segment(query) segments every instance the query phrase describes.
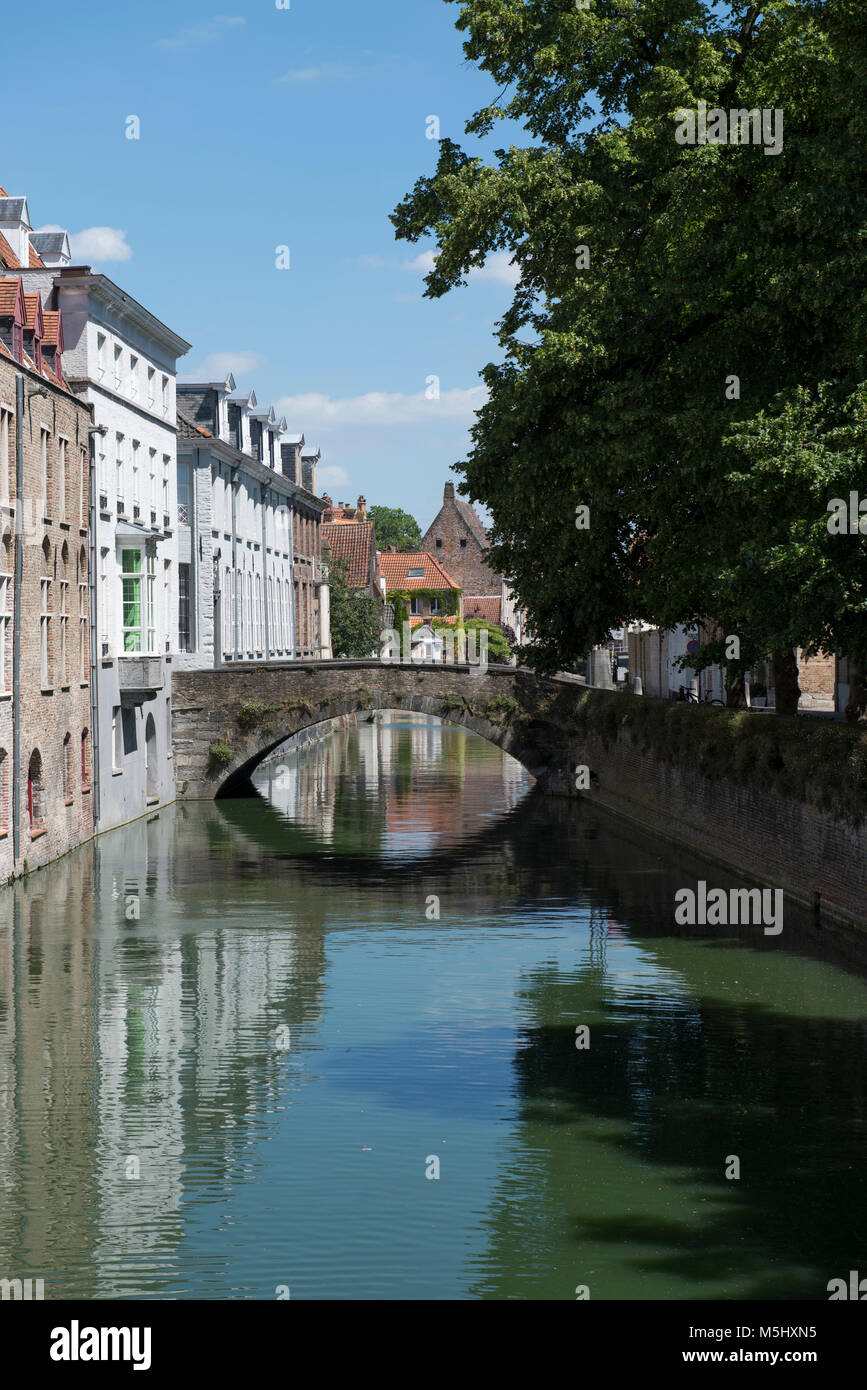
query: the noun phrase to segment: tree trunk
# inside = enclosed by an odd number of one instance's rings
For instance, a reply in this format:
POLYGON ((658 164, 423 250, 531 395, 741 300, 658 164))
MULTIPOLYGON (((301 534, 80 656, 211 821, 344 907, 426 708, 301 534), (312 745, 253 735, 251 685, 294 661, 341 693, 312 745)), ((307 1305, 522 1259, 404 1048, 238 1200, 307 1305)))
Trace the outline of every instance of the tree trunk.
POLYGON ((725 667, 726 707, 731 708, 741 709, 746 707, 746 699, 744 685, 744 667, 739 663, 732 662, 725 667))
POLYGON ((772 654, 772 663, 775 692, 775 708, 777 716, 793 717, 797 714, 800 691, 797 662, 794 649, 777 649, 772 654))
POLYGON ((862 664, 856 659, 849 657, 849 695, 845 713, 846 720, 851 723, 856 723, 864 718, 867 707, 867 672, 862 664))

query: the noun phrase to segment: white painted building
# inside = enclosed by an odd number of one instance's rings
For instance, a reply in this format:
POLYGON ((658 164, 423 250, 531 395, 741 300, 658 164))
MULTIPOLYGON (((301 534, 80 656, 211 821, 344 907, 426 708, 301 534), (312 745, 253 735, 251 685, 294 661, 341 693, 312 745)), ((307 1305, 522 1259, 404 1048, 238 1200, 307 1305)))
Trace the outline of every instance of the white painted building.
POLYGON ((94 653, 97 728, 94 744, 98 829, 107 829, 144 814, 149 806, 174 799, 171 729, 171 668, 178 641, 175 378, 177 361, 191 346, 104 275, 70 265, 66 233, 33 233, 24 208, 19 225, 3 229, 23 268, 18 271, 27 292, 39 291, 44 308, 62 310, 64 331, 63 373, 77 395, 93 405, 95 427, 91 489, 91 582, 94 592, 94 653), (39 255, 30 257, 27 242, 39 255))
MULTIPOLYGON (((182 669, 201 669, 236 661, 286 661, 297 655, 296 549, 309 544, 324 505, 291 478, 279 444, 287 425, 270 407, 260 408, 253 391, 239 392, 231 375, 223 382, 178 384, 178 485, 179 507, 180 648, 177 663, 182 669)), ((327 574, 318 560, 317 578, 319 623, 327 628, 328 602, 327 574)), ((324 652, 318 647, 314 655, 330 655, 330 641, 324 652)))

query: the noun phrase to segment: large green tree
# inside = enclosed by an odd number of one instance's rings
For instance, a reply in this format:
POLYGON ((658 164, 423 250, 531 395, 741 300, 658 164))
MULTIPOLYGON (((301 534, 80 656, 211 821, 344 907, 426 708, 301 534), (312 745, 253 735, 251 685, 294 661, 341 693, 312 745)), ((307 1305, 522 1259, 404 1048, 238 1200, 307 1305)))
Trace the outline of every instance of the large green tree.
MULTIPOLYGON (((509 576, 538 636, 535 664, 548 668, 572 662, 623 619, 640 616, 666 626, 710 617, 785 664, 790 637, 839 644, 863 616, 863 584, 838 583, 815 630, 788 620, 800 594, 782 583, 767 587, 772 567, 744 565, 735 584, 730 573, 745 553, 744 500, 775 467, 772 453, 797 423, 792 419, 740 454, 740 468, 754 479, 731 489, 724 481, 734 468, 729 439, 755 438, 766 416, 802 391, 833 394, 838 412, 866 376, 867 183, 862 174, 867 128, 867 31, 862 0, 780 0, 712 6, 699 0, 593 0, 586 10, 569 0, 461 0, 458 21, 467 57, 489 73, 503 93, 468 122, 467 134, 485 137, 502 117, 521 121, 531 140, 496 151, 490 163, 443 139, 435 174, 421 179, 392 216, 399 238, 435 237, 438 254, 425 286, 428 297, 444 295, 495 250, 509 250, 521 276, 498 329, 501 358, 482 369, 489 396, 478 417, 460 491, 488 506, 493 520, 491 562, 509 576), (715 109, 767 112, 765 143, 678 143, 700 101, 715 109), (763 602, 745 592, 744 574, 765 585, 763 602), (768 623, 768 597, 784 611, 768 623)), ((774 546, 796 547, 807 498, 776 489, 774 546)), ((761 557, 770 537, 752 526, 748 558, 761 557)), ((865 556, 837 549, 825 563, 863 566, 865 556)), ((814 477, 806 491, 820 515, 826 512, 814 477)))
POLYGON ((358 591, 349 584, 346 564, 342 561, 332 560, 329 567, 330 609, 332 652, 335 658, 363 658, 371 656, 379 650, 383 619, 382 605, 370 595, 358 591))
POLYGON ((381 551, 393 545, 398 552, 417 551, 422 539, 421 529, 416 519, 404 510, 377 504, 369 509, 368 518, 374 522, 377 548, 381 551))

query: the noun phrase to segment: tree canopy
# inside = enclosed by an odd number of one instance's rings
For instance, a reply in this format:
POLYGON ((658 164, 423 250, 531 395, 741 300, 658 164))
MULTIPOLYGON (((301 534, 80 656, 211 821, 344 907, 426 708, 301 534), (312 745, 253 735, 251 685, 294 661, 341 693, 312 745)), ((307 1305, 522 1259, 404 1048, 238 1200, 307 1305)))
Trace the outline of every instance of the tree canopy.
POLYGON ((331 638, 333 657, 338 658, 365 658, 375 654, 379 649, 383 620, 382 606, 371 594, 360 593, 349 584, 346 562, 332 559, 329 569, 331 638))
POLYGON ((867 184, 862 170, 867 123, 867 35, 862 0, 774 0, 713 6, 698 0, 593 0, 586 10, 567 0, 461 0, 457 22, 467 57, 489 73, 503 93, 467 122, 469 136, 486 136, 503 117, 522 122, 530 141, 496 151, 490 163, 443 138, 435 174, 422 178, 391 216, 399 239, 436 238, 437 253, 424 293, 440 297, 496 250, 511 252, 521 277, 497 331, 501 357, 481 370, 489 395, 478 416, 459 491, 485 504, 493 517, 491 563, 507 575, 537 634, 534 662, 544 669, 572 662, 626 618, 640 618, 666 627, 711 618, 756 652, 817 643, 865 657, 867 569, 863 539, 827 532, 827 505, 846 481, 867 489, 864 459, 865 304, 867 300, 867 184), (699 103, 706 103, 708 143, 681 143, 699 103))
POLYGON ((404 510, 380 505, 369 508, 367 517, 374 522, 377 548, 381 551, 393 545, 398 552, 408 552, 417 550, 422 540, 421 528, 415 518, 404 510))

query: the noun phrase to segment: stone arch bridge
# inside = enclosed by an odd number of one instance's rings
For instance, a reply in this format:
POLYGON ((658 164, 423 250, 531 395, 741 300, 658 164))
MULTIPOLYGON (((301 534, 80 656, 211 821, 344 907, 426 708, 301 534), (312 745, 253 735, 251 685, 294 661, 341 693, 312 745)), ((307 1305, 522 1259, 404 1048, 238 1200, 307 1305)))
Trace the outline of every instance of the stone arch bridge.
POLYGON ((544 679, 511 666, 489 666, 483 671, 467 665, 387 665, 373 659, 272 665, 239 664, 208 671, 175 672, 172 677, 173 747, 177 796, 183 799, 207 799, 240 793, 254 769, 290 736, 338 716, 385 709, 411 711, 447 718, 493 742, 521 762, 545 792, 573 795, 574 779, 570 772, 575 755, 568 717, 584 687, 566 678, 544 679))

